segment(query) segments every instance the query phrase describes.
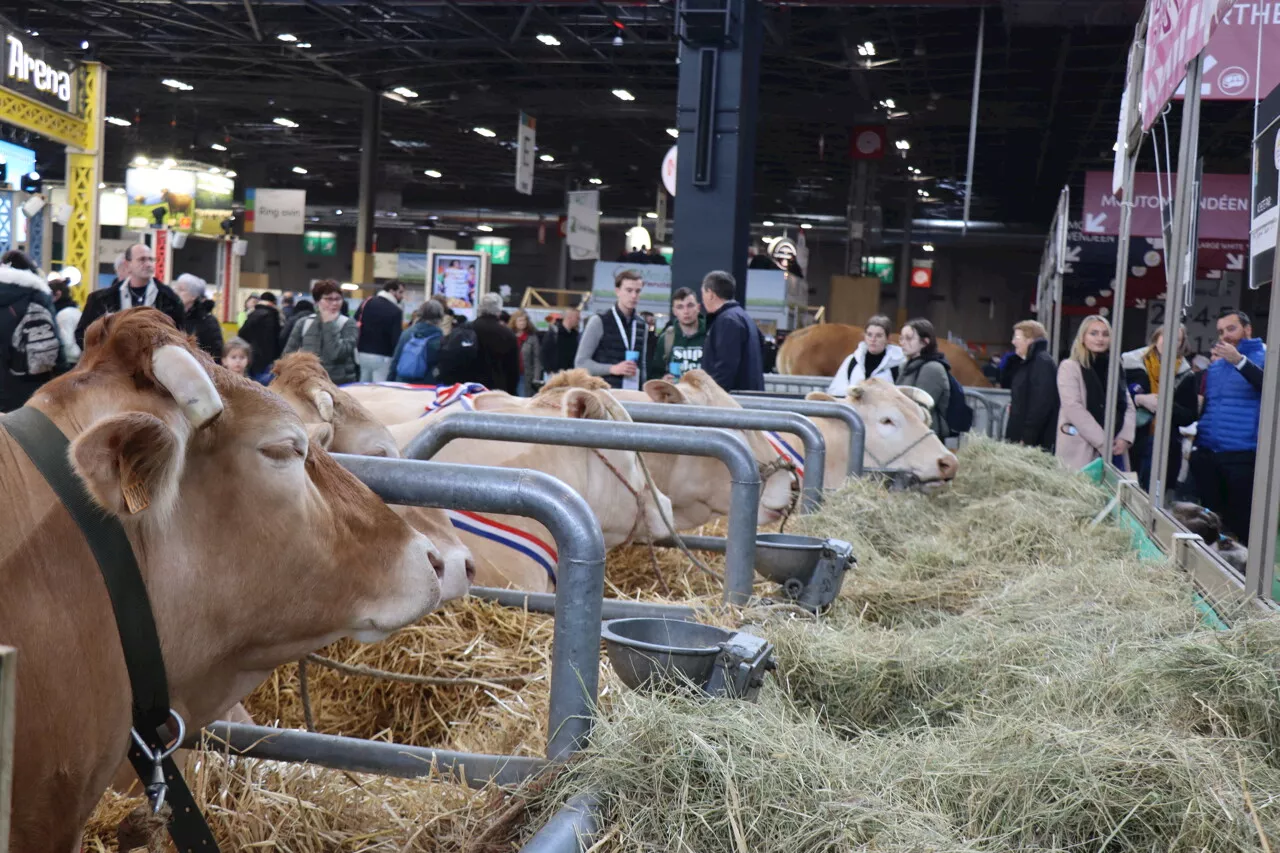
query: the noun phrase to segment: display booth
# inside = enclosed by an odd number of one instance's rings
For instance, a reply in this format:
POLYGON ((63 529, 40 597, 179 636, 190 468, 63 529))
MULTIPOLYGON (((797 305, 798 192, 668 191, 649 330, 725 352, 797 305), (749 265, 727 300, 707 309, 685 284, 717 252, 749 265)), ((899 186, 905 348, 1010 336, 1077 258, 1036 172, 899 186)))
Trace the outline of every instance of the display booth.
POLYGON ((449 309, 470 319, 475 319, 475 310, 481 296, 488 292, 490 276, 490 254, 485 251, 451 250, 433 250, 428 251, 426 273, 429 284, 428 297, 439 294, 445 296, 449 309))
MULTIPOLYGON (((74 290, 74 296, 82 304, 97 273, 98 190, 101 179, 106 77, 105 66, 96 62, 75 62, 55 52, 12 22, 0 17, 0 51, 4 55, 0 70, 0 121, 62 144, 66 147, 66 180, 68 197, 60 259, 50 259, 53 266, 74 267, 82 273, 82 282, 74 290)), ((0 245, 0 250, 14 247, 23 228, 16 222, 29 195, 19 191, 0 192, 0 224, 0 245)), ((38 258, 49 258, 53 210, 43 218, 35 214, 28 229, 26 250, 38 258)))

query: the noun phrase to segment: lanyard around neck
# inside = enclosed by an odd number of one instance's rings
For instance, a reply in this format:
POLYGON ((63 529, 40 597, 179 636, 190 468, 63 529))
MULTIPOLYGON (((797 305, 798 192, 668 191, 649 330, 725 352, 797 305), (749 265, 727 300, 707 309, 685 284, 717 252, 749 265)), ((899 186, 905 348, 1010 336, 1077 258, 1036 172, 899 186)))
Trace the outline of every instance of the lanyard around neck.
POLYGON ((635 349, 636 327, 636 319, 634 314, 631 321, 631 333, 629 339, 625 330, 619 313, 615 304, 612 310, 616 324, 622 339, 627 345, 626 349, 630 351, 635 349))

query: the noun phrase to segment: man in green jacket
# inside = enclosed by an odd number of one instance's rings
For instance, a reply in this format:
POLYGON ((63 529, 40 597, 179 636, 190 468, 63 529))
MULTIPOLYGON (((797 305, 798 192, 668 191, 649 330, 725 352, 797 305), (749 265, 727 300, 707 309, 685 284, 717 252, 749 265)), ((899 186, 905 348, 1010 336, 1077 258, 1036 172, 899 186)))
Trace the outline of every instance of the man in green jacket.
POLYGON ((680 288, 673 294, 672 311, 673 318, 658 337, 658 343, 651 357, 648 373, 650 377, 663 377, 668 381, 677 381, 684 372, 701 367, 704 343, 706 336, 706 321, 700 314, 700 306, 696 296, 689 288, 680 288))

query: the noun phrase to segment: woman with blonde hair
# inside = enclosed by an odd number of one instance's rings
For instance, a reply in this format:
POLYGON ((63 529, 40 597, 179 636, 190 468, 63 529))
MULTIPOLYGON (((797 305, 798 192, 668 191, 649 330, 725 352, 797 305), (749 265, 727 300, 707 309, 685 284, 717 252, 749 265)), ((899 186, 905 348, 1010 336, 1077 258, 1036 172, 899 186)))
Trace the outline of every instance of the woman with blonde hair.
POLYGON ((1106 456, 1123 469, 1128 468, 1127 453, 1134 440, 1136 420, 1135 407, 1127 389, 1120 381, 1115 400, 1107 401, 1106 394, 1111 336, 1111 326, 1103 316, 1093 315, 1084 319, 1079 328, 1069 356, 1058 367, 1057 382, 1060 401, 1056 455, 1069 470, 1080 470, 1095 459, 1106 456), (1105 447, 1105 417, 1108 404, 1115 410, 1117 433, 1111 447, 1105 447))

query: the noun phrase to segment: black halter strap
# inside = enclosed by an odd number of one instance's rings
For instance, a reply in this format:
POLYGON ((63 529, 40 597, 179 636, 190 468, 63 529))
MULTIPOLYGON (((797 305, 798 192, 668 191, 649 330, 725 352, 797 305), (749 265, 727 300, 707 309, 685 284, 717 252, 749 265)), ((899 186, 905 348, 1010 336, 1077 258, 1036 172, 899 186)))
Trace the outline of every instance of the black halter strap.
MULTIPOLYGON (((1 417, 0 424, 22 448, 81 530, 95 558, 109 594, 131 684, 133 727, 151 751, 164 751, 167 740, 159 732, 171 719, 166 671, 149 596, 130 542, 120 522, 91 502, 81 481, 72 471, 68 457, 69 441, 53 422, 37 409, 27 406, 1 417)), ((219 849, 191 794, 171 758, 163 761, 167 799, 174 813, 168 829, 180 853, 210 853, 219 849)), ((155 764, 136 743, 131 743, 128 756, 145 786, 152 782, 155 764)))

